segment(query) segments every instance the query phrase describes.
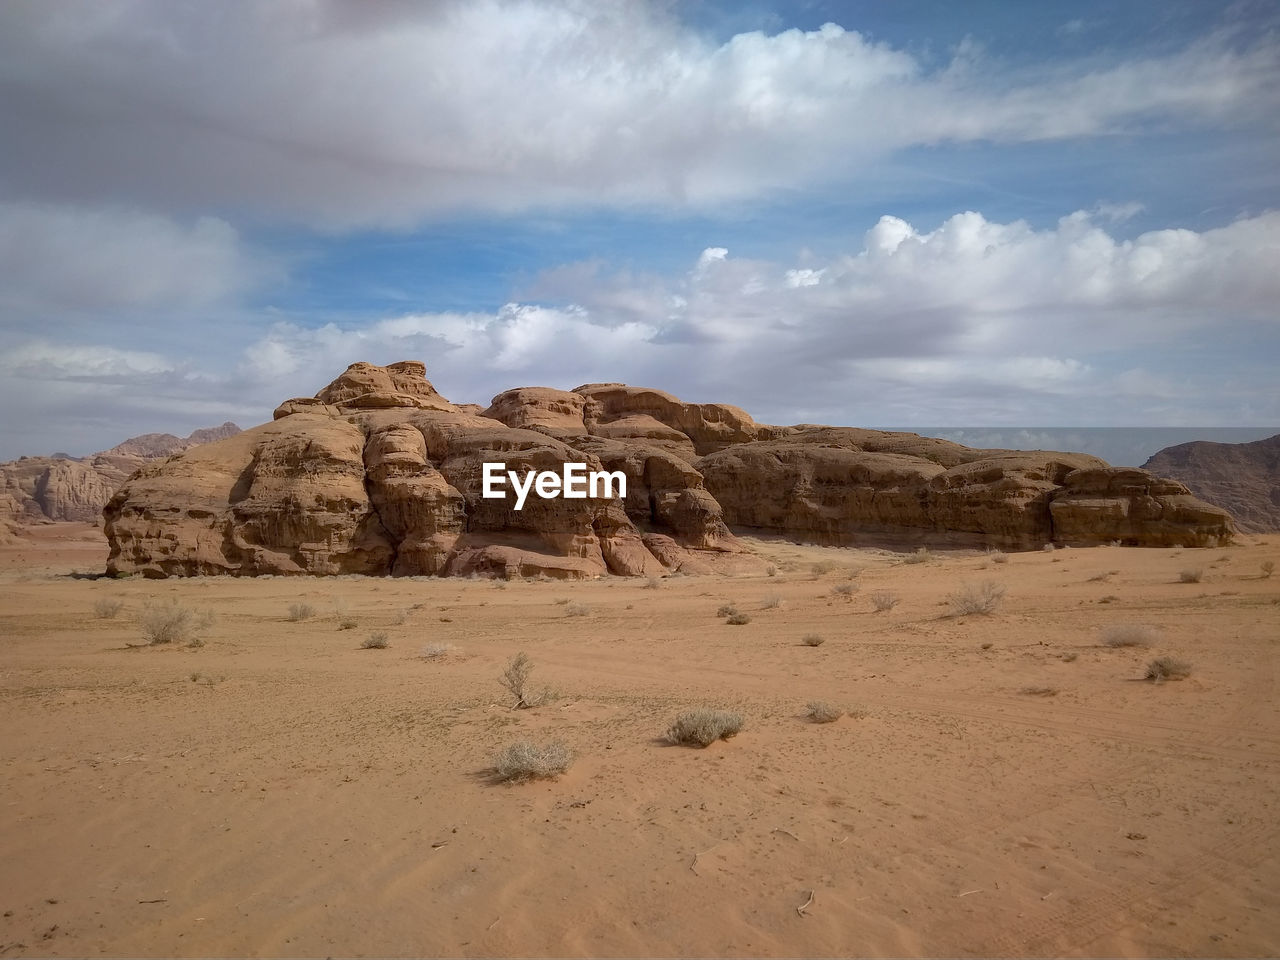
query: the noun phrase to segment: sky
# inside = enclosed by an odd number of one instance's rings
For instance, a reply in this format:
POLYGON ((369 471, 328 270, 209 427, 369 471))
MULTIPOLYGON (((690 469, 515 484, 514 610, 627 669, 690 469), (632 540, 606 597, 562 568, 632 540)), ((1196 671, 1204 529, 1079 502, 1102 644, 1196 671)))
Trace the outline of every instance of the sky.
POLYGON ((351 363, 422 359, 436 388, 453 401, 483 403, 509 387, 618 381, 664 389, 690 401, 738 404, 762 422, 869 426, 1262 427, 1280 425, 1280 12, 1275 2, 853 2, 269 0, 5 0, 0 11, 0 460, 58 450, 81 456, 139 433, 265 422, 282 399, 312 395, 351 363))

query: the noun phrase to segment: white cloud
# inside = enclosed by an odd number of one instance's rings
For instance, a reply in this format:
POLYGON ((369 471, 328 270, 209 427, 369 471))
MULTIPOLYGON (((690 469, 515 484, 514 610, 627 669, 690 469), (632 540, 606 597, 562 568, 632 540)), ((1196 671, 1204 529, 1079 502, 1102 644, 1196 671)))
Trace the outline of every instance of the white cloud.
POLYGON ((708 248, 680 275, 666 278, 609 272, 603 264, 565 265, 535 282, 541 301, 512 302, 493 312, 408 314, 371 321, 311 326, 281 320, 266 333, 228 337, 206 354, 175 359, 168 350, 62 345, 53 335, 14 346, 0 365, 0 402, 40 436, 66 434, 65 416, 79 423, 116 414, 122 424, 109 437, 159 428, 157 409, 183 430, 225 419, 265 420, 278 401, 312 394, 352 362, 422 359, 438 389, 451 400, 483 403, 502 389, 531 384, 570 388, 585 381, 618 380, 665 389, 691 400, 733 402, 767 422, 819 421, 862 425, 1216 423, 1280 421, 1272 358, 1280 353, 1280 212, 1201 232, 1166 229, 1119 241, 1087 213, 1071 214, 1046 231, 966 212, 925 231, 891 216, 870 227, 859 250, 802 265, 737 258, 726 248, 708 248))
POLYGON ((0 5, 0 125, 6 132, 0 179, 19 194, 75 203, 107 195, 156 209, 249 211, 335 227, 408 224, 456 209, 519 210, 559 204, 710 204, 815 181, 848 178, 867 162, 904 147, 971 140, 1025 141, 1126 132, 1158 122, 1180 128, 1207 122, 1276 126, 1280 54, 1266 39, 1212 35, 1180 51, 1123 62, 1039 64, 1034 73, 1017 74, 968 45, 943 67, 831 24, 810 32, 744 33, 718 45, 671 17, 666 4, 473 0, 426 4, 347 3, 336 0, 284 0, 230 5, 174 0, 100 0, 88 6, 28 1, 0 5))

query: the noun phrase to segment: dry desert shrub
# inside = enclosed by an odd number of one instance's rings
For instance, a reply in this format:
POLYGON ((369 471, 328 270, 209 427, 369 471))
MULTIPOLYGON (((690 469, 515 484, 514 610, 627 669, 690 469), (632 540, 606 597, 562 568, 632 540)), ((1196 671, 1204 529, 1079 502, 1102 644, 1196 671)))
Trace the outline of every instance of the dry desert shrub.
POLYGON ((520 652, 510 660, 498 681, 517 699, 511 709, 527 709, 536 707, 552 699, 556 695, 547 687, 540 693, 535 695, 530 692, 529 682, 534 666, 530 658, 524 653, 520 652))
POLYGON ((1049 686, 1028 686, 1022 688, 1020 691, 1023 695, 1048 697, 1057 695, 1059 691, 1057 688, 1049 686))
POLYGON ((1051 543, 1046 543, 1043 547, 1043 552, 1055 552, 1055 545, 1051 543))
POLYGON ((197 635, 213 623, 213 614, 206 612, 199 614, 192 610, 179 606, 175 602, 163 605, 146 607, 140 619, 140 625, 143 636, 150 645, 166 645, 185 641, 193 645, 202 645, 197 635))
POLYGON ((921 547, 912 553, 902 555, 900 562, 907 564, 918 564, 927 562, 935 558, 926 547, 921 547))
POLYGON ((1204 574, 1204 568, 1191 568, 1180 571, 1179 576, 1179 582, 1186 583, 1198 583, 1202 581, 1204 574))
POLYGON ((899 597, 895 594, 891 592, 877 592, 870 595, 871 601, 876 612, 885 612, 894 608, 899 602, 899 597))
POLYGON ((1068 651, 1061 654, 1060 658, 1062 661, 1067 663, 1074 662, 1078 659, 1078 653, 1074 651, 1068 651))
POLYGON ((1264 579, 1272 577, 1275 567, 1274 561, 1268 560, 1262 562, 1260 565, 1261 572, 1264 579))
POLYGON ((728 739, 739 733, 743 726, 743 717, 736 712, 703 708, 680 714, 666 733, 666 738, 669 743, 680 745, 694 745, 704 748, 717 740, 728 739))
POLYGON ((1101 633, 1101 640, 1104 645, 1112 648, 1133 647, 1147 647, 1159 643, 1162 638, 1158 630, 1152 626, 1132 623, 1118 623, 1105 626, 1101 633))
POLYGON ((761 604, 761 609, 773 609, 781 607, 782 603, 781 597, 776 595, 770 595, 763 600, 761 604))
POLYGON ((584 617, 590 614, 591 609, 588 605, 575 602, 571 602, 565 606, 565 617, 584 617))
POLYGON ((358 621, 353 617, 348 615, 344 615, 339 618, 338 624, 339 630, 347 630, 356 628, 358 625, 358 621))
POLYGON ((735 612, 727 618, 726 623, 729 625, 744 625, 750 623, 752 618, 749 614, 742 612, 735 612))
POLYGON ((566 771, 573 761, 573 755, 562 741, 553 741, 540 746, 529 741, 519 741, 505 747, 495 758, 493 772, 495 779, 501 782, 518 782, 543 778, 553 778, 566 771))
POLYGON ((453 645, 446 643, 428 643, 423 645, 419 652, 419 657, 423 659, 427 659, 431 660, 444 658, 457 649, 453 645))
POLYGON ((1191 672, 1191 666, 1188 662, 1169 656, 1163 656, 1152 660, 1147 666, 1143 679, 1155 682, 1162 682, 1168 680, 1180 680, 1189 676, 1191 672))
POLYGON ((718 617, 730 617, 738 614, 739 612, 735 604, 729 603, 721 605, 717 610, 716 615, 718 617))
POLYGON ((802 644, 806 646, 815 647, 822 645, 824 642, 824 638, 816 633, 811 633, 803 636, 802 639, 802 644))
POLYGON ((823 701, 812 701, 807 704, 806 718, 812 723, 830 723, 839 719, 843 714, 843 710, 823 701))
POLYGON ((97 600, 94 606, 94 613, 96 618, 101 619, 114 619, 123 607, 123 602, 119 600, 105 598, 97 600))
POLYGON ((1009 558, 1007 554, 1000 550, 992 550, 988 552, 988 557, 993 563, 1003 564, 1008 562, 1009 558))
POLYGON ((377 631, 370 634, 361 644, 361 649, 385 649, 389 647, 389 639, 387 633, 382 631, 377 631))
POLYGON ((832 590, 832 594, 838 596, 851 597, 859 588, 858 584, 851 582, 848 582, 835 585, 832 590))
POLYGON ((309 604, 305 603, 294 603, 289 606, 288 611, 288 621, 297 622, 307 620, 314 616, 316 612, 315 608, 309 604))
POLYGON ((655 590, 661 588, 661 580, 656 577, 649 577, 644 586, 645 589, 655 590))
POLYGON ((1006 586, 992 581, 985 581, 980 584, 970 584, 948 596, 947 601, 951 608, 952 616, 977 615, 990 615, 998 609, 1006 592, 1006 586))
POLYGON ((778 568, 771 564, 766 568, 766 572, 767 576, 772 577, 776 577, 778 572, 778 568))
POLYGON ((810 566, 815 579, 820 578, 835 569, 837 565, 834 561, 829 560, 817 561, 810 566))

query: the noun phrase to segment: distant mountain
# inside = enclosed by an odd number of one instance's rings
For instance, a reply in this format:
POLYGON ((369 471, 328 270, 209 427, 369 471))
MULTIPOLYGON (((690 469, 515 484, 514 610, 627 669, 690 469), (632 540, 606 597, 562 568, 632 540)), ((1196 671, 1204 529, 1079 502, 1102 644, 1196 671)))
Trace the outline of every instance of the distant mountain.
POLYGON ((1280 433, 1269 438, 1252 442, 1235 444, 1200 441, 1185 443, 1163 449, 1150 458, 1144 466, 1145 470, 1181 481, 1198 497, 1226 509, 1236 518, 1239 529, 1255 533, 1280 531, 1280 433))
POLYGON ((109 449, 85 458, 73 458, 64 453, 21 458, 0 465, 0 520, 18 524, 46 520, 64 520, 95 522, 101 519, 102 508, 123 482, 144 464, 176 454, 198 445, 238 434, 241 429, 233 423, 227 422, 220 426, 200 429, 185 438, 167 434, 148 434, 126 440, 109 449))

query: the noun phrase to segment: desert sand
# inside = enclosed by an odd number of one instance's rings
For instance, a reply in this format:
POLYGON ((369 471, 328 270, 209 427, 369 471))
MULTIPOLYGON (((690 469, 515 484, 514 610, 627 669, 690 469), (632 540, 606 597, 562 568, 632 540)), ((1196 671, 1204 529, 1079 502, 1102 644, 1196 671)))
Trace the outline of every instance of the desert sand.
POLYGON ((1102 955, 1273 955, 1280 951, 1280 850, 1275 802, 1280 782, 1280 577, 1263 578, 1260 564, 1280 559, 1280 537, 1242 537, 1231 547, 1193 550, 1105 547, 1012 553, 1002 562, 976 551, 941 552, 918 564, 895 553, 748 540, 776 574, 555 582, 414 578, 88 578, 105 567, 106 541, 89 525, 56 524, 0 548, 0 720, 5 731, 0 946, 3 955, 1102 955), (564 740, 576 761, 559 779, 500 785, 489 775, 495 753, 520 738, 564 740), (213 615, 201 645, 139 646, 144 605, 171 602, 213 615), (701 705, 741 711, 742 733, 702 750, 666 744, 662 735, 678 712, 701 705), (515 710, 497 677, 521 650, 558 697, 535 709, 515 710), (990 579, 1008 591, 992 615, 952 616, 947 595, 990 579), (1099 641, 1104 628, 1122 622, 1155 627, 1152 647, 1111 649, 1099 641), (1192 663, 1189 679, 1142 682, 1146 662, 1166 653, 1192 663), (817 698, 855 711, 831 724, 809 723, 804 707, 817 698), (716 610, 731 601, 752 621, 729 626, 716 610), (875 613, 872 593, 894 592, 898 605, 875 613), (291 623, 289 605, 309 603, 316 615, 291 623), (387 649, 360 649, 375 630, 388 634, 387 649), (94 615, 101 600, 123 603, 113 619, 94 615), (451 645, 442 657, 422 657, 426 644, 451 645))

